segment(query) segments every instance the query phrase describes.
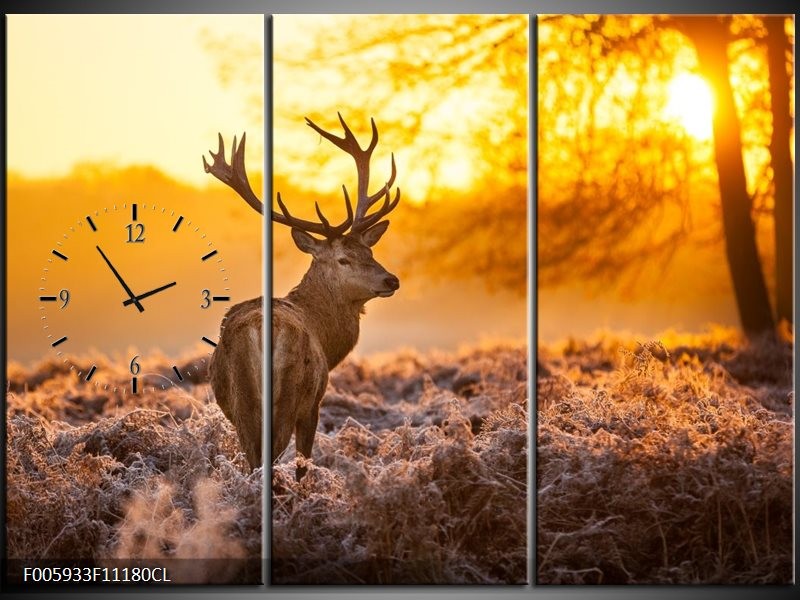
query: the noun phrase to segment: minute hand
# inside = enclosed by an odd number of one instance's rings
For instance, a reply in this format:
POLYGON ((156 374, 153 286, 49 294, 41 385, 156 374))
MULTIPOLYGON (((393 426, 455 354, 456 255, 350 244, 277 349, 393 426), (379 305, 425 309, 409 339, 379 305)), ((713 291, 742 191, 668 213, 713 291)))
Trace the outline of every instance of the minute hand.
POLYGON ((144 299, 160 292, 171 287, 176 285, 175 281, 164 285, 157 288, 133 297, 124 301, 122 305, 127 306, 131 304, 136 303, 140 300, 144 299))
POLYGON ((96 247, 104 260, 129 296, 133 304, 135 304, 139 312, 143 312, 144 308, 136 298, 129 286, 125 282, 117 270, 113 266, 110 261, 98 245, 96 247))

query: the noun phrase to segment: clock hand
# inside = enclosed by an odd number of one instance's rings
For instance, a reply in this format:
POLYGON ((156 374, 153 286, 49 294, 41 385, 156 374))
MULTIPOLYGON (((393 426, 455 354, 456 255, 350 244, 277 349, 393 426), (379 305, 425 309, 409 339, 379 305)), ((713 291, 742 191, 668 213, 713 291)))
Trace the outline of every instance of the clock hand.
POLYGON ((129 286, 124 281, 119 273, 114 267, 99 246, 95 246, 101 255, 132 301, 136 306, 139 312, 143 312, 144 308, 135 296, 129 286))
POLYGON ((133 303, 145 298, 149 297, 162 291, 176 285, 176 282, 172 282, 164 285, 157 288, 128 299, 123 302, 123 306, 128 306, 133 303))

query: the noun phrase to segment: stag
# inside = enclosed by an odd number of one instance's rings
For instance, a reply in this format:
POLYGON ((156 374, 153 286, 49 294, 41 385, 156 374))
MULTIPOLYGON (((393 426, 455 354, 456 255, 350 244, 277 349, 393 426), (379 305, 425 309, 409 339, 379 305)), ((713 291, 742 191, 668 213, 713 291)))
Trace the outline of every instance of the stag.
MULTIPOLYGON (((386 231, 390 221, 384 219, 398 204, 400 197, 399 187, 392 200, 390 191, 397 174, 392 153, 390 178, 375 194, 369 194, 370 160, 378 141, 377 127, 371 118, 372 138, 366 149, 362 148, 340 114, 344 137, 333 135, 306 118, 306 124, 354 159, 357 173, 357 200, 354 212, 346 186, 342 186, 347 217, 339 225, 332 225, 315 202, 319 222, 301 219, 291 215, 278 192, 277 201, 280 212, 272 211, 272 221, 291 227, 291 236, 298 249, 312 256, 311 265, 298 285, 284 298, 272 298, 272 460, 276 460, 288 445, 294 431, 297 454, 310 459, 316 433, 320 405, 327 385, 329 372, 349 354, 358 340, 360 318, 366 302, 375 297, 390 297, 399 287, 399 280, 375 260, 371 249, 386 231), (376 210, 369 211, 382 200, 376 210)), ((228 312, 221 328, 221 335, 210 364, 211 384, 218 404, 234 426, 251 468, 262 464, 262 322, 262 298, 255 298, 233 306, 228 312)), ((234 137, 231 164, 225 162, 223 139, 220 134, 218 153, 211 152, 212 165, 203 160, 205 170, 230 187, 259 213, 263 214, 263 204, 251 189, 244 166, 245 134, 238 146, 234 137)), ((296 475, 298 480, 305 474, 305 468, 297 467, 296 475)))

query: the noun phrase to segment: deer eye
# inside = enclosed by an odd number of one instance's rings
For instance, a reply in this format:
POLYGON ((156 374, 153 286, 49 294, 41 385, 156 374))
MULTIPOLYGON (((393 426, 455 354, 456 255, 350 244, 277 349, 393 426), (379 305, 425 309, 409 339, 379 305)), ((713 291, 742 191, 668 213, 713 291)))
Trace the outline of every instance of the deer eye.
POLYGON ((339 264, 344 265, 350 265, 350 261, 348 259, 344 258, 339 258, 341 259, 338 259, 339 264))

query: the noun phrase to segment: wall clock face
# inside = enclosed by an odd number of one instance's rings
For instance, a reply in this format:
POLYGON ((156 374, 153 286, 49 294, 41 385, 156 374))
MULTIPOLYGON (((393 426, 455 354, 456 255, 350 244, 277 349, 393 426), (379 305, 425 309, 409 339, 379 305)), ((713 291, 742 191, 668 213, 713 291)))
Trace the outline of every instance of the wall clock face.
POLYGON ((107 389, 120 388, 123 393, 140 394, 151 388, 165 388, 205 374, 210 356, 215 348, 225 311, 231 304, 231 292, 221 252, 189 215, 152 203, 126 203, 103 208, 75 219, 48 250, 37 296, 45 338, 53 353, 83 380, 107 389))

